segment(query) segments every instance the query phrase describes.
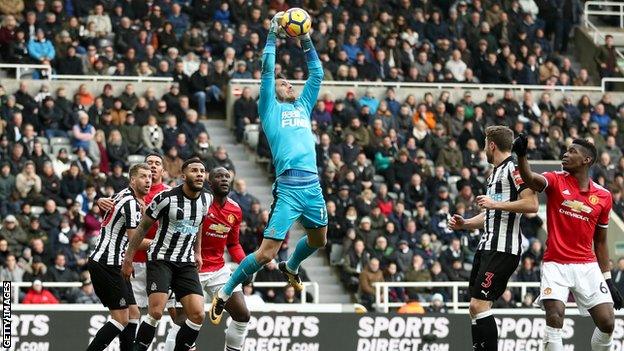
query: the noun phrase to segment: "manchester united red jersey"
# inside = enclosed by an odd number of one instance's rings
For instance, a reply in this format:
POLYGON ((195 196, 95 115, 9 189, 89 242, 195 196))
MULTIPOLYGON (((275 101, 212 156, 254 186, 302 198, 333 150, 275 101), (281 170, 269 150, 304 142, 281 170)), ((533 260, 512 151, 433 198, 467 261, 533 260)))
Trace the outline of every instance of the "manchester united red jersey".
POLYGON ((595 262, 596 258, 593 248, 593 243, 596 226, 607 228, 612 204, 611 192, 591 180, 588 191, 580 191, 576 178, 564 171, 542 173, 548 182, 545 191, 548 198, 547 203, 547 225, 548 235, 544 257, 544 261, 551 261, 564 264, 595 262))
MULTIPOLYGON (((144 197, 144 201, 145 205, 149 205, 155 196, 161 192, 170 188, 169 186, 164 183, 160 183, 158 184, 153 184, 150 188, 148 194, 144 197)), ((146 262, 147 258, 147 254, 145 250, 137 250, 134 257, 133 262, 146 262)), ((150 228, 145 237, 145 238, 150 239, 154 238, 158 227, 158 223, 156 221, 150 228)))
POLYGON ((200 272, 213 272, 222 268, 226 264, 223 257, 226 246, 230 255, 235 262, 239 263, 244 259, 245 255, 239 241, 240 224, 242 221, 242 213, 241 209, 237 203, 228 197, 223 206, 217 201, 213 201, 209 209, 208 215, 204 219, 202 229, 201 249, 202 255, 202 267, 200 272))

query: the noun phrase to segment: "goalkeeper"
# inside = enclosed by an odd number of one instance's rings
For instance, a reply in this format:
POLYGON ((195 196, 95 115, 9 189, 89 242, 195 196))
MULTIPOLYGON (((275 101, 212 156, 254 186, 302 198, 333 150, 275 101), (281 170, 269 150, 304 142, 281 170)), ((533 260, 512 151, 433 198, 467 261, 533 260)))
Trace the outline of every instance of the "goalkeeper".
POLYGON ((284 13, 280 12, 273 17, 262 59, 262 72, 258 106, 261 124, 269 142, 277 177, 272 190, 274 199, 271 207, 270 218, 263 234, 264 238, 258 250, 245 258, 220 291, 213 298, 209 316, 212 323, 216 325, 220 322, 224 307, 234 288, 249 278, 264 265, 275 258, 291 225, 298 219, 308 234, 300 239, 288 261, 279 263, 279 268, 296 291, 300 292, 303 287, 298 271, 301 262, 326 244, 327 222, 327 212, 320 185, 316 163, 315 143, 311 127, 311 114, 316 102, 322 81, 324 71, 308 32, 298 37, 307 62, 309 77, 299 98, 295 93, 292 85, 284 76, 275 77, 276 43, 277 37, 283 35, 283 30, 279 24, 284 13))

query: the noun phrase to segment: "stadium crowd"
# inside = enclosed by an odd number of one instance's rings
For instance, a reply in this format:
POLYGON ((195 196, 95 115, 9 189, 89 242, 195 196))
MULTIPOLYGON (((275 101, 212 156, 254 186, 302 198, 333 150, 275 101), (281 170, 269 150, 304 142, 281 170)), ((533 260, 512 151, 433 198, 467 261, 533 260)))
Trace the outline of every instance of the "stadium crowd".
MULTIPOLYGON (((0 216, 4 218, 0 232, 0 276, 5 280, 38 282, 21 296, 24 302, 95 302, 92 286, 84 270, 87 254, 97 238, 102 214, 94 200, 122 190, 128 183, 125 173, 136 156, 152 151, 163 152, 169 181, 175 182, 183 159, 198 155, 211 168, 217 165, 236 171, 224 148, 210 143, 209 133, 201 122, 210 107, 224 102, 224 89, 231 78, 259 78, 260 56, 272 13, 302 4, 282 0, 217 2, 205 0, 185 1, 1 1, 0 55, 5 62, 50 63, 57 74, 126 75, 172 77, 175 83, 159 98, 151 88, 139 97, 130 83, 118 97, 108 85, 100 92, 83 85, 76 91, 50 90, 46 84, 33 96, 24 81, 16 92, 0 89, 0 216), (38 281, 82 281, 81 289, 43 289, 38 281)), ((398 101, 392 88, 382 97, 351 92, 336 101, 328 94, 318 101, 311 123, 318 137, 317 158, 330 220, 328 254, 338 257, 343 283, 367 305, 371 302, 374 281, 466 281, 479 233, 448 231, 446 224, 450 214, 476 215, 474 197, 482 192, 489 168, 483 151, 484 127, 500 123, 530 133, 529 154, 531 159, 558 159, 571 137, 591 137, 601 153, 592 177, 613 191, 615 212, 624 217, 624 160, 620 146, 624 144, 624 107, 615 105, 607 93, 599 102, 588 99, 551 101, 549 93, 527 92, 518 97, 510 89, 500 101, 489 93, 485 101, 474 101, 468 90, 459 101, 451 101, 449 92, 431 93, 398 101)), ((383 4, 362 0, 314 2, 306 7, 315 19, 314 41, 324 65, 326 79, 341 80, 586 85, 596 83, 585 68, 575 71, 567 53, 569 32, 579 18, 580 5, 576 0, 548 1, 394 1, 383 4)), ((245 217, 240 236, 246 253, 255 250, 270 213, 245 189, 244 179, 237 179, 232 196, 242 207, 245 217)), ((515 279, 521 281, 539 281, 538 269, 542 253, 542 220, 534 215, 523 217, 523 232, 531 241, 515 279)), ((234 106, 237 140, 242 142, 246 125, 258 123, 256 100, 246 88, 234 106)), ((277 71, 297 80, 306 77, 303 56, 291 54, 296 41, 281 42, 277 71)), ((449 299, 447 289, 393 289, 392 301, 449 299)), ((608 44, 595 58, 602 75, 611 75, 617 70, 608 44)), ((264 301, 296 302, 294 291, 261 290, 264 301)), ((497 304, 504 306, 528 305, 532 299, 509 291, 497 304)), ((258 273, 258 281, 282 280, 271 263, 258 273)), ((624 260, 614 266, 619 287, 624 291, 624 260)), ((271 157, 266 141, 261 136, 257 151, 260 156, 271 157)), ((46 71, 35 71, 32 78, 45 78, 46 71)))

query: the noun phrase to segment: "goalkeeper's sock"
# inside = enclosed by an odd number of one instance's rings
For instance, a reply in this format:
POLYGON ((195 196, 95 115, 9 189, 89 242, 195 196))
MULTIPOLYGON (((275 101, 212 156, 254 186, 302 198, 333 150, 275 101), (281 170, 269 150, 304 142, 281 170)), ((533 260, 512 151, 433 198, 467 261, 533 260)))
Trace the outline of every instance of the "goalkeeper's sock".
POLYGON ((255 253, 252 253, 243 260, 232 274, 229 279, 223 287, 219 292, 219 297, 225 301, 232 295, 233 291, 236 287, 262 268, 262 265, 257 261, 255 257, 255 253))
POLYGON ((310 246, 309 245, 307 236, 303 236, 298 242, 292 254, 288 260, 286 266, 289 271, 294 274, 297 274, 300 265, 303 260, 315 253, 317 249, 310 246))

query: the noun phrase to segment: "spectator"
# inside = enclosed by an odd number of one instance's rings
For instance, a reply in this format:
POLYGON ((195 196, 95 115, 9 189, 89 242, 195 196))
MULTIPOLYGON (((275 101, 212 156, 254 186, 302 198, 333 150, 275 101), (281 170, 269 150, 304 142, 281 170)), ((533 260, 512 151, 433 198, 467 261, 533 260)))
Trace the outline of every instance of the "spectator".
POLYGON ((3 162, 0 166, 0 217, 5 217, 9 213, 15 212, 15 207, 11 201, 13 199, 16 180, 15 176, 11 172, 11 168, 8 162, 3 162))
POLYGON ((27 304, 58 304, 59 300, 48 290, 43 287, 41 280, 38 279, 33 281, 32 287, 27 292, 22 303, 27 304))
MULTIPOLYGON (((58 253, 55 257, 54 263, 48 270, 46 274, 46 281, 53 282, 73 282, 78 280, 78 274, 66 268, 66 258, 64 254, 58 253)), ((68 301, 70 290, 69 288, 57 288, 52 290, 52 292, 59 300, 64 301, 68 301)))
POLYGON ((383 282, 384 280, 382 271, 380 269, 380 264, 379 259, 372 257, 367 265, 360 274, 359 279, 359 297, 360 301, 367 309, 371 309, 375 298, 374 295, 375 289, 373 284, 377 282, 383 282))
POLYGON ((82 281, 82 285, 75 299, 75 303, 86 304, 97 304, 101 302, 95 293, 92 283, 90 279, 85 279, 82 281))
POLYGON ((516 302, 514 301, 512 292, 508 289, 506 289, 498 300, 493 303, 492 307, 495 308, 516 308, 516 302))
POLYGON ((449 312, 445 305, 443 295, 439 293, 434 293, 436 294, 433 294, 430 301, 430 305, 427 309, 427 312, 436 313, 445 313, 449 312))
MULTIPOLYGON (((268 263, 257 273, 255 278, 255 282, 279 282, 283 281, 282 274, 277 268, 278 267, 274 259, 268 263)), ((277 291, 273 288, 264 288, 262 289, 257 289, 263 294, 263 300, 267 302, 274 302, 278 296, 277 291)))
POLYGON ((36 174, 34 162, 27 160, 22 171, 15 179, 15 188, 19 194, 19 198, 32 204, 42 201, 41 194, 42 187, 41 178, 36 174))
POLYGON ((6 261, 4 267, 0 268, 0 278, 3 281, 8 281, 18 283, 23 281, 23 277, 25 272, 23 268, 21 268, 17 263, 16 255, 11 253, 6 256, 6 261))
POLYGON ((148 152, 161 152, 163 145, 164 140, 164 136, 162 128, 158 126, 156 118, 152 115, 150 115, 147 120, 147 124, 142 127, 141 133, 142 137, 142 141, 146 148, 148 152))
POLYGON ((613 35, 607 34, 605 37, 605 43, 596 53, 594 59, 598 65, 598 69, 601 78, 613 76, 620 71, 617 65, 617 60, 616 49, 614 45, 614 40, 613 35))
MULTIPOLYGON (((404 278, 406 282, 427 282, 431 281, 431 276, 424 264, 423 257, 417 254, 413 256, 409 270, 405 274, 405 278, 404 278)), ((414 287, 405 289, 410 300, 424 301, 427 293, 427 288, 412 288, 414 287)))
POLYGON ((79 123, 73 126, 73 139, 74 137, 73 146, 75 149, 80 147, 86 150, 90 147, 90 141, 94 139, 95 135, 95 128, 89 122, 89 115, 83 111, 79 111, 78 114, 79 123))
POLYGON ((0 232, 0 239, 6 240, 9 247, 13 253, 17 254, 21 253, 23 249, 28 243, 27 239, 27 235, 23 228, 20 227, 15 216, 9 215, 4 218, 2 229, 1 227, 0 232))
MULTIPOLYGON (((108 176, 106 183, 106 187, 112 187, 113 191, 116 193, 122 190, 129 185, 129 179, 123 175, 123 164, 119 162, 113 163, 112 174, 108 176)), ((170 177, 174 176, 170 173, 168 173, 170 177)), ((181 167, 181 162, 180 165, 181 167)))
POLYGON ((43 29, 37 29, 36 33, 36 37, 31 37, 28 43, 28 50, 30 57, 38 63, 40 63, 46 60, 52 60, 56 57, 54 45, 47 38, 46 40, 46 35, 43 29))
POLYGON ((296 293, 294 288, 290 285, 286 285, 283 290, 283 294, 277 297, 275 301, 276 303, 280 303, 291 304, 301 303, 300 299, 296 296, 296 293))

